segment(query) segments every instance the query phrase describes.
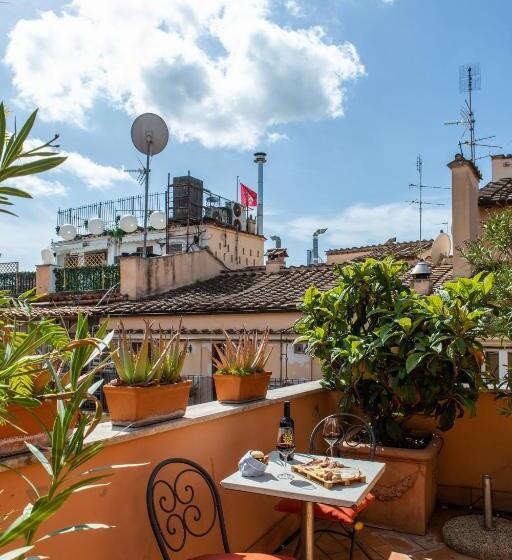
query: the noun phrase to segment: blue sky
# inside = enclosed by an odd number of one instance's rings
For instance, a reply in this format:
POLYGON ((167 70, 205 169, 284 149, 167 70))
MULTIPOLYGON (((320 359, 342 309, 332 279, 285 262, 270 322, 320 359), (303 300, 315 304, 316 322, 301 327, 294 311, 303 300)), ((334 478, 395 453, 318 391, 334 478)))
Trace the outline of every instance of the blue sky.
MULTIPOLYGON (((512 151, 511 105, 512 4, 499 0, 307 0, 170 0, 147 3, 131 0, 109 0, 102 3, 80 0, 71 2, 14 0, 0 6, 0 95, 21 122, 31 108, 39 105, 41 116, 34 133, 44 140, 59 131, 62 149, 71 155, 64 168, 23 185, 34 192, 35 200, 17 203, 18 218, 0 218, 0 260, 19 260, 24 268, 32 268, 55 231, 56 209, 137 193, 140 188, 122 169, 137 166, 137 154, 130 142, 129 128, 135 114, 151 109, 164 115, 171 130, 171 143, 153 162, 152 190, 163 190, 167 174, 182 175, 189 170, 215 192, 234 198, 237 174, 247 184, 256 187, 256 169, 251 157, 254 150, 268 151, 265 171, 265 235, 280 234, 294 264, 304 262, 314 229, 327 226, 320 250, 383 241, 395 235, 401 240, 418 239, 417 209, 405 203, 416 196, 407 186, 417 180, 415 165, 417 154, 423 155, 425 184, 448 186, 451 180, 446 164, 453 158, 461 131, 442 122, 457 118, 464 99, 458 88, 458 65, 478 61, 482 71, 482 89, 474 97, 478 136, 495 135, 505 154, 512 151)), ((450 217, 449 191, 430 191, 427 200, 448 205, 426 208, 423 237, 432 237, 450 217)), ((489 178, 490 162, 488 158, 478 161, 486 182, 489 178)))

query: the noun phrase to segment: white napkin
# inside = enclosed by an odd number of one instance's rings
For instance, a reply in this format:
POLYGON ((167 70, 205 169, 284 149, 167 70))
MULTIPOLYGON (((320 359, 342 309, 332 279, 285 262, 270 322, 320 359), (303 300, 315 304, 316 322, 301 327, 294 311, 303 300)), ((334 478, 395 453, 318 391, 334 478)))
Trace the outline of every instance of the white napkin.
POLYGON ((262 476, 265 472, 266 468, 265 464, 257 460, 251 455, 251 451, 248 451, 240 460, 238 465, 242 476, 247 477, 255 477, 262 476))

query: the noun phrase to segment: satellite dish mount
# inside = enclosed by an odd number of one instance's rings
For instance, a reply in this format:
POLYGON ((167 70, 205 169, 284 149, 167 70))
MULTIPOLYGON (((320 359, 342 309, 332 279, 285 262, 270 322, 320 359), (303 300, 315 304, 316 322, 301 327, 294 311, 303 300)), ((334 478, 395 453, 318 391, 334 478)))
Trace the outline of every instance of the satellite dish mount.
POLYGON ((133 123, 131 129, 131 135, 132 141, 137 150, 146 155, 146 165, 143 170, 145 182, 144 224, 143 251, 143 258, 147 257, 148 211, 149 177, 150 169, 150 157, 159 154, 167 145, 169 138, 169 133, 168 128, 164 120, 158 115, 151 113, 146 113, 137 117, 133 123))

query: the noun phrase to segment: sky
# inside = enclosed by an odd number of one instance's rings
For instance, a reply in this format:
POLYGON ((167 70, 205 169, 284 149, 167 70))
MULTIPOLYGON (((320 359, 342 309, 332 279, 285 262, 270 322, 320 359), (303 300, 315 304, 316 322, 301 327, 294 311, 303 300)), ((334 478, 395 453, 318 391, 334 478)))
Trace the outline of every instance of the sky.
MULTIPOLYGON (((125 170, 138 166, 138 156, 130 140, 130 124, 139 113, 156 112, 164 118, 172 135, 166 150, 153 158, 151 191, 164 191, 167 175, 185 175, 187 171, 204 181, 207 188, 228 198, 236 198, 236 177, 251 187, 257 188, 257 172, 252 153, 265 150, 264 235, 279 235, 290 253, 290 264, 304 264, 316 228, 329 228, 320 239, 320 250, 382 242, 393 236, 405 241, 419 238, 418 208, 408 202, 418 197, 409 185, 417 182, 416 157, 422 155, 424 185, 450 186, 450 174, 446 164, 454 158, 462 129, 442 123, 459 118, 465 95, 459 91, 459 65, 478 62, 481 68, 482 89, 474 94, 477 136, 497 136, 491 142, 502 146, 491 153, 512 153, 511 92, 512 3, 501 0, 194 0, 71 0, 12 0, 0 4, 0 96, 20 124, 34 108, 40 107, 33 137, 45 141, 58 131, 61 149, 69 158, 58 170, 15 182, 32 193, 35 199, 16 202, 17 217, 0 216, 0 261, 19 261, 21 269, 29 270, 41 260, 40 251, 55 238, 56 210, 138 193, 142 189, 125 170)), ((425 207, 423 238, 432 237, 451 220, 449 190, 425 190, 425 200, 434 203, 425 207)), ((486 184, 490 177, 490 158, 478 160, 486 184)), ((491 151, 481 148, 480 157, 491 151)))

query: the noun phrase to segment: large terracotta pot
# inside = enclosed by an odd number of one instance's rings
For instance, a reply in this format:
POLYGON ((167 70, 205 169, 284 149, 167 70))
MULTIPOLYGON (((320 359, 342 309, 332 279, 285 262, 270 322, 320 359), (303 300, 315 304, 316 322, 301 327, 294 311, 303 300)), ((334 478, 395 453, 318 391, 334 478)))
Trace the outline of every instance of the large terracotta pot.
POLYGON ((18 405, 9 405, 7 408, 8 419, 13 425, 6 423, 0 426, 0 455, 4 456, 13 454, 27 452, 27 447, 24 441, 37 445, 46 445, 50 442, 46 431, 51 431, 57 414, 57 400, 43 400, 39 406, 34 408, 28 408, 18 405))
POLYGON ((130 425, 135 427, 182 417, 185 413, 192 381, 188 380, 172 384, 166 384, 150 386, 130 386, 109 384, 104 387, 104 393, 106 398, 112 424, 125 426, 130 425))
POLYGON ((213 374, 217 398, 221 403, 243 403, 263 399, 265 398, 272 374, 269 371, 264 373, 257 373, 245 376, 217 374, 213 374))
MULTIPOLYGON (((387 447, 377 447, 375 460, 386 464, 386 468, 382 477, 372 491, 377 499, 363 512, 361 519, 386 528, 408 533, 423 535, 426 533, 429 521, 435 507, 437 491, 437 469, 438 455, 442 446, 440 439, 433 438, 425 449, 417 450, 387 447)), ((342 455, 364 459, 368 457, 367 445, 361 445, 355 448, 344 448, 342 455)))

